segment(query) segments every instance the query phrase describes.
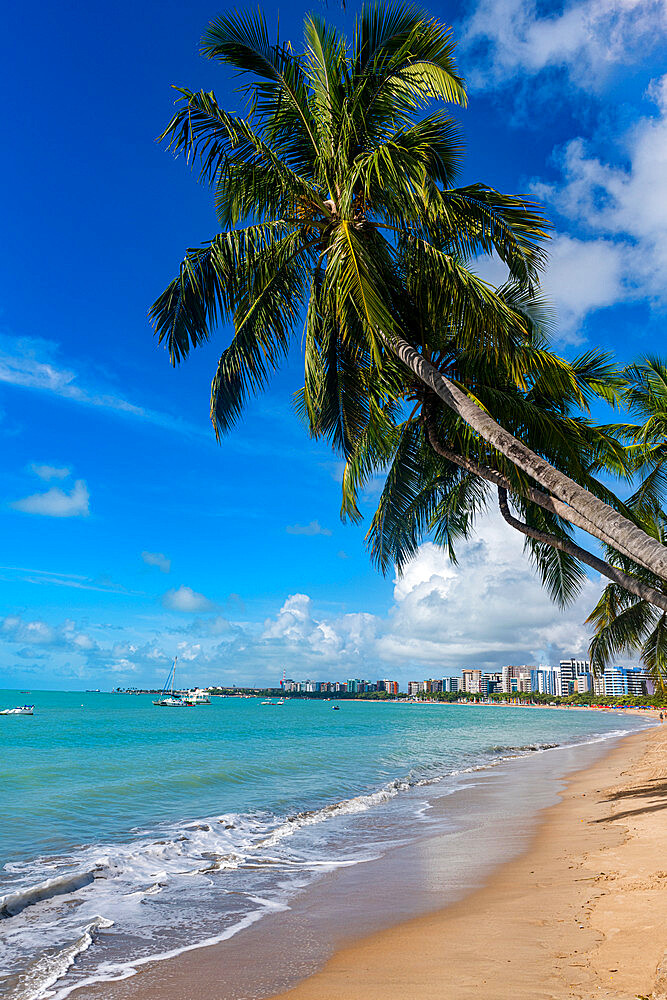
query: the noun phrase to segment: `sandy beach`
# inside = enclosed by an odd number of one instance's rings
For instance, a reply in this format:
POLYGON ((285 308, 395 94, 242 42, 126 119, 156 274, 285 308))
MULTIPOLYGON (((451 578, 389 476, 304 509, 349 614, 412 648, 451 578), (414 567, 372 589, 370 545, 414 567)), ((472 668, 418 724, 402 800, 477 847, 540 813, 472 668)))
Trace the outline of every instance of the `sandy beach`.
POLYGON ((501 868, 483 888, 447 910, 398 925, 339 951, 319 973, 283 995, 291 1000, 414 1000, 462 1000, 482 996, 489 1000, 516 998, 612 998, 657 1000, 667 995, 667 872, 665 867, 667 788, 667 727, 629 737, 604 760, 571 778, 559 804, 547 811, 528 852, 501 868))
MULTIPOLYGON (((414 846, 398 854, 381 890, 387 913, 383 930, 364 934, 359 919, 337 943, 337 950, 329 957, 316 950, 317 922, 322 902, 338 892, 339 913, 358 908, 365 890, 361 873, 361 893, 352 897, 354 881, 338 878, 298 916, 292 913, 289 936, 274 931, 286 922, 279 916, 274 928, 265 921, 221 945, 202 949, 138 970, 138 974, 122 982, 100 984, 77 991, 74 996, 93 1000, 226 1000, 230 997, 280 996, 294 1000, 461 1000, 483 996, 486 1000, 604 998, 655 1000, 667 996, 667 871, 665 867, 667 788, 667 727, 657 727, 625 738, 605 756, 570 776, 557 804, 543 810, 538 820, 520 840, 509 816, 488 834, 500 841, 513 841, 513 859, 495 868, 480 887, 459 891, 459 900, 451 905, 413 916, 406 901, 411 890, 403 872, 414 846), (265 972, 261 988, 251 976, 260 959, 265 972), (301 967, 301 982, 293 986, 295 958, 301 967), (287 991, 281 984, 288 964, 292 975, 287 991)), ((448 878, 445 861, 431 868, 434 880, 448 878)), ((489 789, 496 779, 488 774, 489 789)))

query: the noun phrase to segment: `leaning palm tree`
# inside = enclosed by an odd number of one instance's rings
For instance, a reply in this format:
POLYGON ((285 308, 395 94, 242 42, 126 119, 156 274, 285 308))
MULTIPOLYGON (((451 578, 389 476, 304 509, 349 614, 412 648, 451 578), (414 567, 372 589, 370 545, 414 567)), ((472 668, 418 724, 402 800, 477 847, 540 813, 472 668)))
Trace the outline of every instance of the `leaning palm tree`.
MULTIPOLYGON (((425 537, 431 537, 455 558, 456 541, 474 531, 476 518, 494 498, 507 525, 524 536, 528 553, 552 596, 562 607, 575 597, 585 577, 583 566, 588 566, 642 600, 667 611, 667 595, 626 559, 623 566, 589 551, 573 539, 571 527, 519 474, 505 457, 472 434, 468 425, 446 408, 437 406, 437 398, 414 379, 385 381, 382 403, 375 407, 365 430, 359 434, 345 467, 342 486, 342 515, 360 521, 359 497, 371 479, 381 474, 385 482, 367 537, 372 559, 383 572, 403 569, 425 537)), ((549 354, 538 342, 523 349, 522 385, 518 386, 500 361, 490 361, 483 352, 459 351, 454 337, 448 348, 448 363, 459 384, 472 386, 483 405, 503 411, 509 429, 521 432, 522 440, 589 489, 634 518, 636 514, 613 495, 596 476, 600 469, 628 477, 633 467, 626 451, 606 428, 595 426, 580 408, 581 397, 612 399, 621 383, 619 374, 604 355, 592 351, 570 362, 569 372, 576 376, 576 388, 543 375, 549 354)))
POLYGON ((150 314, 174 365, 209 337, 220 320, 233 319, 234 336, 222 355, 212 384, 211 413, 217 435, 226 432, 238 417, 248 395, 261 389, 284 358, 305 311, 305 405, 320 409, 323 392, 338 415, 335 443, 348 452, 379 392, 359 372, 406 368, 483 441, 503 456, 561 517, 598 538, 663 579, 667 579, 667 549, 626 516, 551 463, 503 425, 504 414, 486 410, 471 387, 461 386, 437 362, 440 343, 423 339, 415 303, 406 293, 405 267, 420 270, 443 309, 443 326, 457 329, 461 344, 482 346, 492 357, 505 356, 524 328, 521 316, 473 272, 469 263, 476 255, 495 253, 506 264, 512 282, 528 293, 538 286, 546 224, 537 206, 525 198, 502 195, 482 184, 452 187, 463 151, 457 127, 442 106, 426 114, 433 101, 465 105, 465 87, 454 62, 451 32, 413 7, 394 3, 361 8, 352 45, 318 18, 306 17, 304 50, 300 55, 281 39, 271 42, 262 15, 235 14, 213 20, 203 36, 202 53, 255 78, 248 85, 249 111, 245 118, 224 112, 212 93, 181 91, 181 104, 163 135, 173 149, 199 165, 201 179, 213 186, 221 232, 205 245, 188 251, 174 280, 154 304, 150 314))

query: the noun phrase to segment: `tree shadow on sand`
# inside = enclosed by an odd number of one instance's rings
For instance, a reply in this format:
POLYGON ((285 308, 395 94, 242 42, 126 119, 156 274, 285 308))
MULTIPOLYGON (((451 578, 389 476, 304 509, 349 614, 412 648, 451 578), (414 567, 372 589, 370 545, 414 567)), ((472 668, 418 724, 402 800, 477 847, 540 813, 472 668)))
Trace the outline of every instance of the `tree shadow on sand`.
POLYGON ((615 802, 627 799, 653 799, 650 804, 640 805, 634 809, 629 809, 591 821, 597 823, 609 822, 659 811, 667 808, 667 780, 660 778, 655 778, 643 785, 618 790, 606 796, 603 801, 610 802, 615 802))

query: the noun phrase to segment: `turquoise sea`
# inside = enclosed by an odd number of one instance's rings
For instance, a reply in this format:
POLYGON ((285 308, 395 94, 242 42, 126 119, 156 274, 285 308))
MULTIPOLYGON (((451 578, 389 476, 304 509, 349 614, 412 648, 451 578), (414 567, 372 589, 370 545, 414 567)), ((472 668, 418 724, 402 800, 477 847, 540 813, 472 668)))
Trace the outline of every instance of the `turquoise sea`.
POLYGON ((25 1000, 47 995, 62 997, 91 978, 116 979, 147 960, 227 937, 279 909, 328 871, 375 858, 411 837, 429 834, 429 799, 454 791, 463 774, 510 759, 617 736, 647 724, 639 717, 597 712, 346 702, 333 712, 333 702, 288 700, 282 707, 261 705, 261 699, 213 699, 212 705, 176 710, 154 707, 149 696, 37 692, 0 692, 0 708, 34 701, 34 717, 0 716, 0 995, 25 1000))

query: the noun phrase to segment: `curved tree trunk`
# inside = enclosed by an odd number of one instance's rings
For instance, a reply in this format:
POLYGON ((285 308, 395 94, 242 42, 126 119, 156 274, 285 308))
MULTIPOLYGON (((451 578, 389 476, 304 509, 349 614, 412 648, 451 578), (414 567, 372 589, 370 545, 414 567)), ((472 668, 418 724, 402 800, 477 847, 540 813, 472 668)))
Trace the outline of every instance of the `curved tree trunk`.
MULTIPOLYGON (((485 480, 497 488, 501 513, 506 521, 513 527, 526 535, 569 554, 578 559, 641 599, 645 600, 657 607, 667 611, 667 596, 649 585, 590 553, 569 539, 561 539, 554 535, 534 529, 513 517, 507 504, 507 492, 517 492, 508 479, 495 470, 479 465, 473 461, 445 447, 439 442, 432 419, 427 418, 426 423, 429 442, 434 451, 442 457, 463 469, 485 480)), ((562 516, 562 509, 568 507, 539 490, 530 487, 525 493, 525 497, 549 512, 562 516)))
MULTIPOLYGON (((429 442, 436 453, 447 460, 476 475, 497 487, 514 493, 521 492, 521 495, 543 509, 560 517, 590 534, 594 534, 595 526, 568 505, 546 493, 533 487, 527 487, 519 491, 506 476, 496 470, 481 465, 443 446, 437 437, 437 433, 432 418, 427 417, 426 423, 429 442)), ((634 559, 633 554, 619 546, 612 546, 628 558, 634 559)))
POLYGON ((667 582, 667 548, 608 505, 551 465, 501 426, 407 342, 398 336, 391 338, 383 336, 384 343, 421 381, 431 388, 444 403, 484 439, 534 480, 590 523, 588 531, 600 540, 630 555, 631 559, 667 582))
POLYGON ((513 516, 509 508, 506 488, 498 487, 499 508, 503 517, 508 524, 526 536, 574 557, 597 571, 641 599, 646 601, 667 612, 667 597, 636 578, 629 575, 585 550, 569 539, 563 539, 551 534, 531 527, 513 516))

